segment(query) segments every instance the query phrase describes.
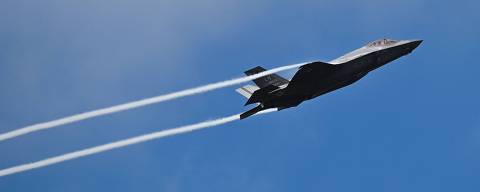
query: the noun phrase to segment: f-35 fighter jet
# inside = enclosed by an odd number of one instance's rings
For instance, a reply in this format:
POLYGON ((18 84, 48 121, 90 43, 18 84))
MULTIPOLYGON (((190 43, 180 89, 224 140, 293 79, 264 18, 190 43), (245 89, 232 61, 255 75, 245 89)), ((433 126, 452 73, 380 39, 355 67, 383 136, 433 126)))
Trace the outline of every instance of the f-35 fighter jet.
MULTIPOLYGON (((256 107, 241 114, 240 118, 243 119, 261 111, 271 108, 283 109, 297 106, 304 101, 312 99, 321 95, 349 85, 359 80, 371 71, 412 52, 416 48, 422 43, 422 40, 402 40, 398 41, 389 39, 381 39, 372 42, 360 48, 327 63, 318 61, 302 65, 290 81, 276 74, 269 75, 253 80, 256 85, 247 85, 236 90, 239 93, 246 97, 248 100, 245 105, 259 103, 256 107)), ((267 70, 259 66, 245 72, 246 75, 253 75, 267 70)))

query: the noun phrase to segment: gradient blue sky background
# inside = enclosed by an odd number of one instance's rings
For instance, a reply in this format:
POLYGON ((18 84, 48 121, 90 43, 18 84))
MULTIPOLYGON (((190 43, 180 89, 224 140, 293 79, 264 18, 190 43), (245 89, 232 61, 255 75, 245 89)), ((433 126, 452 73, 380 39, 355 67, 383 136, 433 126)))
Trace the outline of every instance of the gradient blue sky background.
MULTIPOLYGON (((479 79, 480 2, 472 0, 447 1, 419 0, 385 1, 380 0, 350 1, 321 0, 317 1, 199 1, 149 0, 135 1, 113 0, 97 1, 91 0, 75 1, 53 0, 36 1, 20 0, 1 0, 0 8, 0 131, 5 132, 20 127, 77 113, 241 76, 244 70, 259 65, 269 68, 317 59, 327 61, 379 38, 410 39, 419 38, 425 42, 411 54, 370 74, 356 84, 305 103, 297 108, 252 118, 193 133, 157 140, 10 176, 0 178, 0 191, 243 191, 463 191, 480 191, 480 101, 479 79)), ((103 117, 21 137, 0 143, 0 169, 146 133, 238 113, 247 109, 242 107, 245 100, 230 88, 103 117)))

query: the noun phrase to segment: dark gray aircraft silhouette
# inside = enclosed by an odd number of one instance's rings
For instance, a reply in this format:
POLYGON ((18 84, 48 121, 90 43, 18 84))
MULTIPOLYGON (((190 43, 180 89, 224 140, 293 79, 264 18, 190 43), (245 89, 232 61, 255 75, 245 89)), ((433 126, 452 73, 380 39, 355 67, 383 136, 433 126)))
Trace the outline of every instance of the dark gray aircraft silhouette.
MULTIPOLYGON (((249 85, 239 88, 236 91, 249 99, 245 105, 258 103, 258 106, 240 115, 240 118, 243 119, 261 111, 271 108, 276 108, 279 110, 297 106, 304 101, 312 99, 321 95, 349 85, 357 81, 373 70, 401 57, 410 53, 421 44, 422 40, 402 40, 398 41, 389 39, 382 39, 371 42, 360 48, 327 63, 317 61, 302 65, 290 81, 276 74, 269 75, 253 80, 257 86, 249 85)), ((253 75, 267 70, 259 66, 245 72, 246 75, 253 75)))

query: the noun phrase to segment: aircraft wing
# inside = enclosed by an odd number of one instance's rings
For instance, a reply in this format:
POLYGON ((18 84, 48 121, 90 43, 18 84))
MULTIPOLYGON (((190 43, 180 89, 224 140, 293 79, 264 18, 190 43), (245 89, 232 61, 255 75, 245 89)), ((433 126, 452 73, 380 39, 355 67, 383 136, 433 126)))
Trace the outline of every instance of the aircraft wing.
POLYGON ((334 72, 338 69, 339 65, 335 65, 327 63, 321 62, 314 62, 312 63, 306 64, 300 67, 300 69, 299 69, 291 80, 289 85, 295 85, 297 82, 302 81, 310 76, 312 72, 316 76, 326 76, 334 72))

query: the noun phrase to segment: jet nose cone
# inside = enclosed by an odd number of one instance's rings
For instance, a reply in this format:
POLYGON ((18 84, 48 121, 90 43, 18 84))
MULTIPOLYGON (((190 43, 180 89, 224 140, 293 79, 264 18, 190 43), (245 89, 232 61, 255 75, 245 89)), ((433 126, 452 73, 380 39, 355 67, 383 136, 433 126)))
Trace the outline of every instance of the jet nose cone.
POLYGON ((410 45, 411 43, 412 50, 416 49, 423 41, 424 40, 414 40, 409 43, 410 45))

